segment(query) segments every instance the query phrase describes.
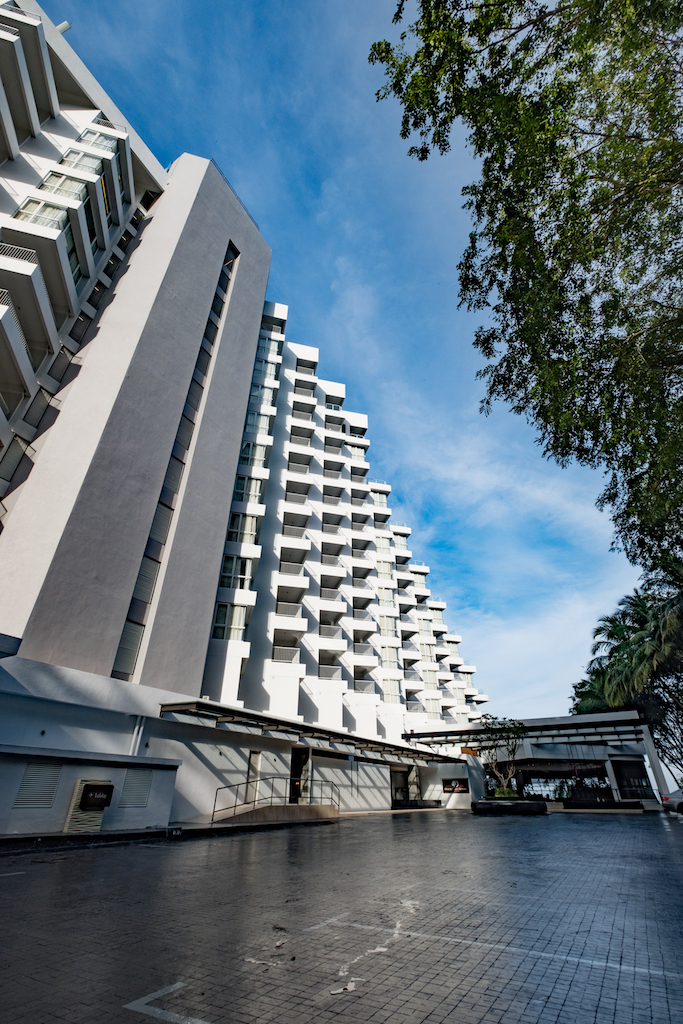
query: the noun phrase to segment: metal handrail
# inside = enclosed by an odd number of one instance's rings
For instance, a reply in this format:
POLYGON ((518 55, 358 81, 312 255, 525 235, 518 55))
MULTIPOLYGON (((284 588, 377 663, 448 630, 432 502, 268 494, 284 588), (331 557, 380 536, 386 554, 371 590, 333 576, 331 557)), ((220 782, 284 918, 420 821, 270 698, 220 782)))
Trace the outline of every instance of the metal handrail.
POLYGON ((317 804, 330 803, 339 809, 340 803, 340 790, 336 783, 324 780, 311 780, 307 778, 273 775, 224 786, 217 787, 215 795, 211 823, 214 823, 217 810, 218 795, 221 791, 228 790, 234 791, 234 800, 225 808, 221 809, 220 814, 231 812, 234 816, 239 808, 240 812, 249 808, 292 803, 317 804), (265 782, 269 784, 270 793, 264 793, 261 788, 265 782), (315 798, 316 788, 321 799, 315 798), (241 790, 244 798, 239 800, 241 790), (323 799, 327 795, 329 800, 323 799))

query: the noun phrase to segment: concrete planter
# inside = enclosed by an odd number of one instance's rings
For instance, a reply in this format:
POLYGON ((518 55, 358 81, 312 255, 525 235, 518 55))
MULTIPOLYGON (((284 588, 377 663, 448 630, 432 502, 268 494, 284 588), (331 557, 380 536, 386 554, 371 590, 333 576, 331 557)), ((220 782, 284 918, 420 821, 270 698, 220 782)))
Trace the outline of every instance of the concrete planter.
POLYGON ((502 799, 498 800, 489 800, 472 801, 472 813, 482 815, 536 815, 548 813, 545 801, 539 800, 502 799))

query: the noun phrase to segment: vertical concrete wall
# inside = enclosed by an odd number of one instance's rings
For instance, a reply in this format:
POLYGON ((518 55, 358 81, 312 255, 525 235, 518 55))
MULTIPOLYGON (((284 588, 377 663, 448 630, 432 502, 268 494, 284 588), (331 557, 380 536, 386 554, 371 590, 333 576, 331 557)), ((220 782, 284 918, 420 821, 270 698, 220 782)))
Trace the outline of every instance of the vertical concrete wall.
MULTIPOLYGON (((210 243, 215 251, 213 278, 208 268, 204 272, 213 293, 229 240, 241 252, 234 272, 222 327, 212 356, 208 388, 200 420, 195 428, 195 445, 174 519, 172 543, 162 573, 158 598, 147 626, 142 666, 135 678, 144 684, 200 696, 218 583, 269 270, 271 252, 254 225, 212 164, 203 183, 201 223, 197 231, 195 252, 185 254, 185 259, 197 264, 206 259, 210 243)), ((198 351, 204 323, 195 344, 198 351)), ((210 298, 204 316, 208 315, 210 298)))
POLYGON ((2 540, 11 568, 0 596, 0 631, 23 638, 21 654, 25 657, 106 675, 111 671, 228 241, 243 247, 192 462, 187 468, 186 500, 176 512, 175 537, 179 548, 167 552, 168 567, 151 630, 145 681, 186 693, 199 693, 227 512, 224 494, 232 486, 271 252, 213 164, 186 154, 175 163, 167 191, 158 202, 101 323, 62 411, 54 426, 2 540))

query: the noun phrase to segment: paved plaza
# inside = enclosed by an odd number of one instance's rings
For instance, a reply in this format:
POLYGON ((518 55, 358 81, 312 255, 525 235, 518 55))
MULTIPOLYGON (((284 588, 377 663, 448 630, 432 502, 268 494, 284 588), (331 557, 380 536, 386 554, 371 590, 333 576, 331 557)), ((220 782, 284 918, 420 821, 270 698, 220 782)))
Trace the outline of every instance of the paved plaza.
POLYGON ((386 1024, 666 1024, 683 1022, 683 821, 661 815, 555 814, 542 818, 476 818, 461 812, 423 812, 350 818, 334 824, 192 841, 166 842, 9 856, 0 859, 3 947, 0 1019, 4 1024, 134 1024, 151 1018, 183 1024, 289 1024, 386 1024))

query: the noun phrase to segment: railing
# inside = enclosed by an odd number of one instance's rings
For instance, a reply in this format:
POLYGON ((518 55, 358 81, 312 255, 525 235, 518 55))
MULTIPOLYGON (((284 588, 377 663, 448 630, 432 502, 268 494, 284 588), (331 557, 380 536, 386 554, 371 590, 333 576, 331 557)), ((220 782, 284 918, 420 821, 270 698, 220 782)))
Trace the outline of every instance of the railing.
POLYGON ((311 438, 307 436, 297 435, 290 435, 290 443, 295 444, 299 446, 310 446, 311 438))
POLYGON ((412 713, 426 713, 427 710, 425 706, 424 706, 418 702, 410 701, 406 701, 406 708, 407 712, 412 713))
POLYGON ((322 637, 339 639, 343 638, 343 632, 341 626, 320 624, 319 629, 319 635, 322 637))
POLYGON ((301 366, 297 364, 295 372, 306 375, 315 376, 315 370, 311 367, 301 366))
POLYGON ((292 410, 292 418, 304 421, 311 421, 314 415, 310 412, 299 410, 292 410))
POLYGON ((367 643, 354 643, 353 648, 354 654, 361 655, 367 655, 376 656, 376 650, 371 644, 367 643))
MULTIPOLYGON (((31 12, 29 12, 19 8, 9 3, 1 3, 0 7, 15 15, 20 15, 36 23, 41 23, 41 17, 31 12)), ((7 31, 8 26, 3 26, 3 31, 7 31)))
POLYGON ((364 578, 358 577, 352 577, 352 586, 356 588, 369 589, 371 584, 364 578))
POLYGON ((284 574, 296 576, 302 575, 304 570, 303 563, 280 562, 279 567, 279 572, 284 574))
POLYGON ((326 430, 338 433, 346 433, 345 428, 343 424, 336 424, 326 423, 325 426, 326 430))
POLYGON ((342 447, 336 445, 324 444, 324 452, 328 454, 332 454, 338 456, 340 459, 345 457, 342 453, 342 447))
POLYGON ((342 671, 341 666, 336 666, 318 665, 318 677, 323 679, 336 680, 342 680, 342 671))
POLYGON ((261 806, 296 804, 332 805, 338 808, 340 804, 340 788, 333 782, 298 777, 292 778, 284 776, 265 776, 232 785, 218 787, 215 794, 211 823, 215 822, 217 813, 224 818, 261 806), (219 808, 219 793, 223 793, 225 798, 220 801, 226 805, 219 808))
POLYGON ((300 659, 300 649, 297 647, 279 647, 273 646, 272 655, 273 655, 272 660, 274 661, 294 663, 299 663, 300 659))
POLYGON ((322 523, 322 532, 330 534, 338 534, 340 530, 340 526, 337 524, 332 524, 322 523))
POLYGON ((97 117, 99 118, 94 118, 92 123, 103 126, 108 128, 126 133, 129 131, 125 126, 118 125, 102 117, 97 117))
POLYGON ((323 494, 323 503, 333 505, 338 505, 341 499, 340 496, 331 495, 323 494))
POLYGON ((323 474, 324 477, 330 479, 337 479, 341 478, 342 474, 342 470, 336 470, 324 469, 323 474))
POLYGON ((293 390, 294 394, 305 397, 315 401, 314 391, 308 388, 295 386, 293 390))
POLYGON ((358 620, 374 622, 374 618, 368 610, 354 609, 353 612, 353 619, 358 620))
POLYGON ((340 601, 343 599, 343 595, 337 589, 320 587, 320 599, 328 601, 340 601))
POLYGON ((10 258, 19 259, 36 265, 39 263, 37 253, 33 250, 22 247, 10 245, 6 243, 0 243, 0 256, 5 256, 10 258))
POLYGON ((276 602, 276 614, 292 617, 300 617, 303 609, 301 605, 297 603, 285 602, 276 602))
POLYGON ((335 555, 321 554, 321 564, 332 566, 337 566, 341 565, 339 556, 335 555))
POLYGON ((282 535, 285 536, 301 539, 305 539, 305 527, 287 525, 283 525, 282 531, 282 535))
POLYGON ((292 473, 303 474, 301 475, 308 474, 309 470, 309 464, 307 464, 292 462, 294 463, 288 463, 287 470, 292 473))
POLYGON ((367 504, 366 500, 365 498, 361 498, 351 497, 351 504, 354 506, 363 506, 367 504))
POLYGON ((286 491, 285 494, 285 500, 293 503, 300 504, 305 504, 308 498, 308 494, 305 494, 300 492, 286 491))

